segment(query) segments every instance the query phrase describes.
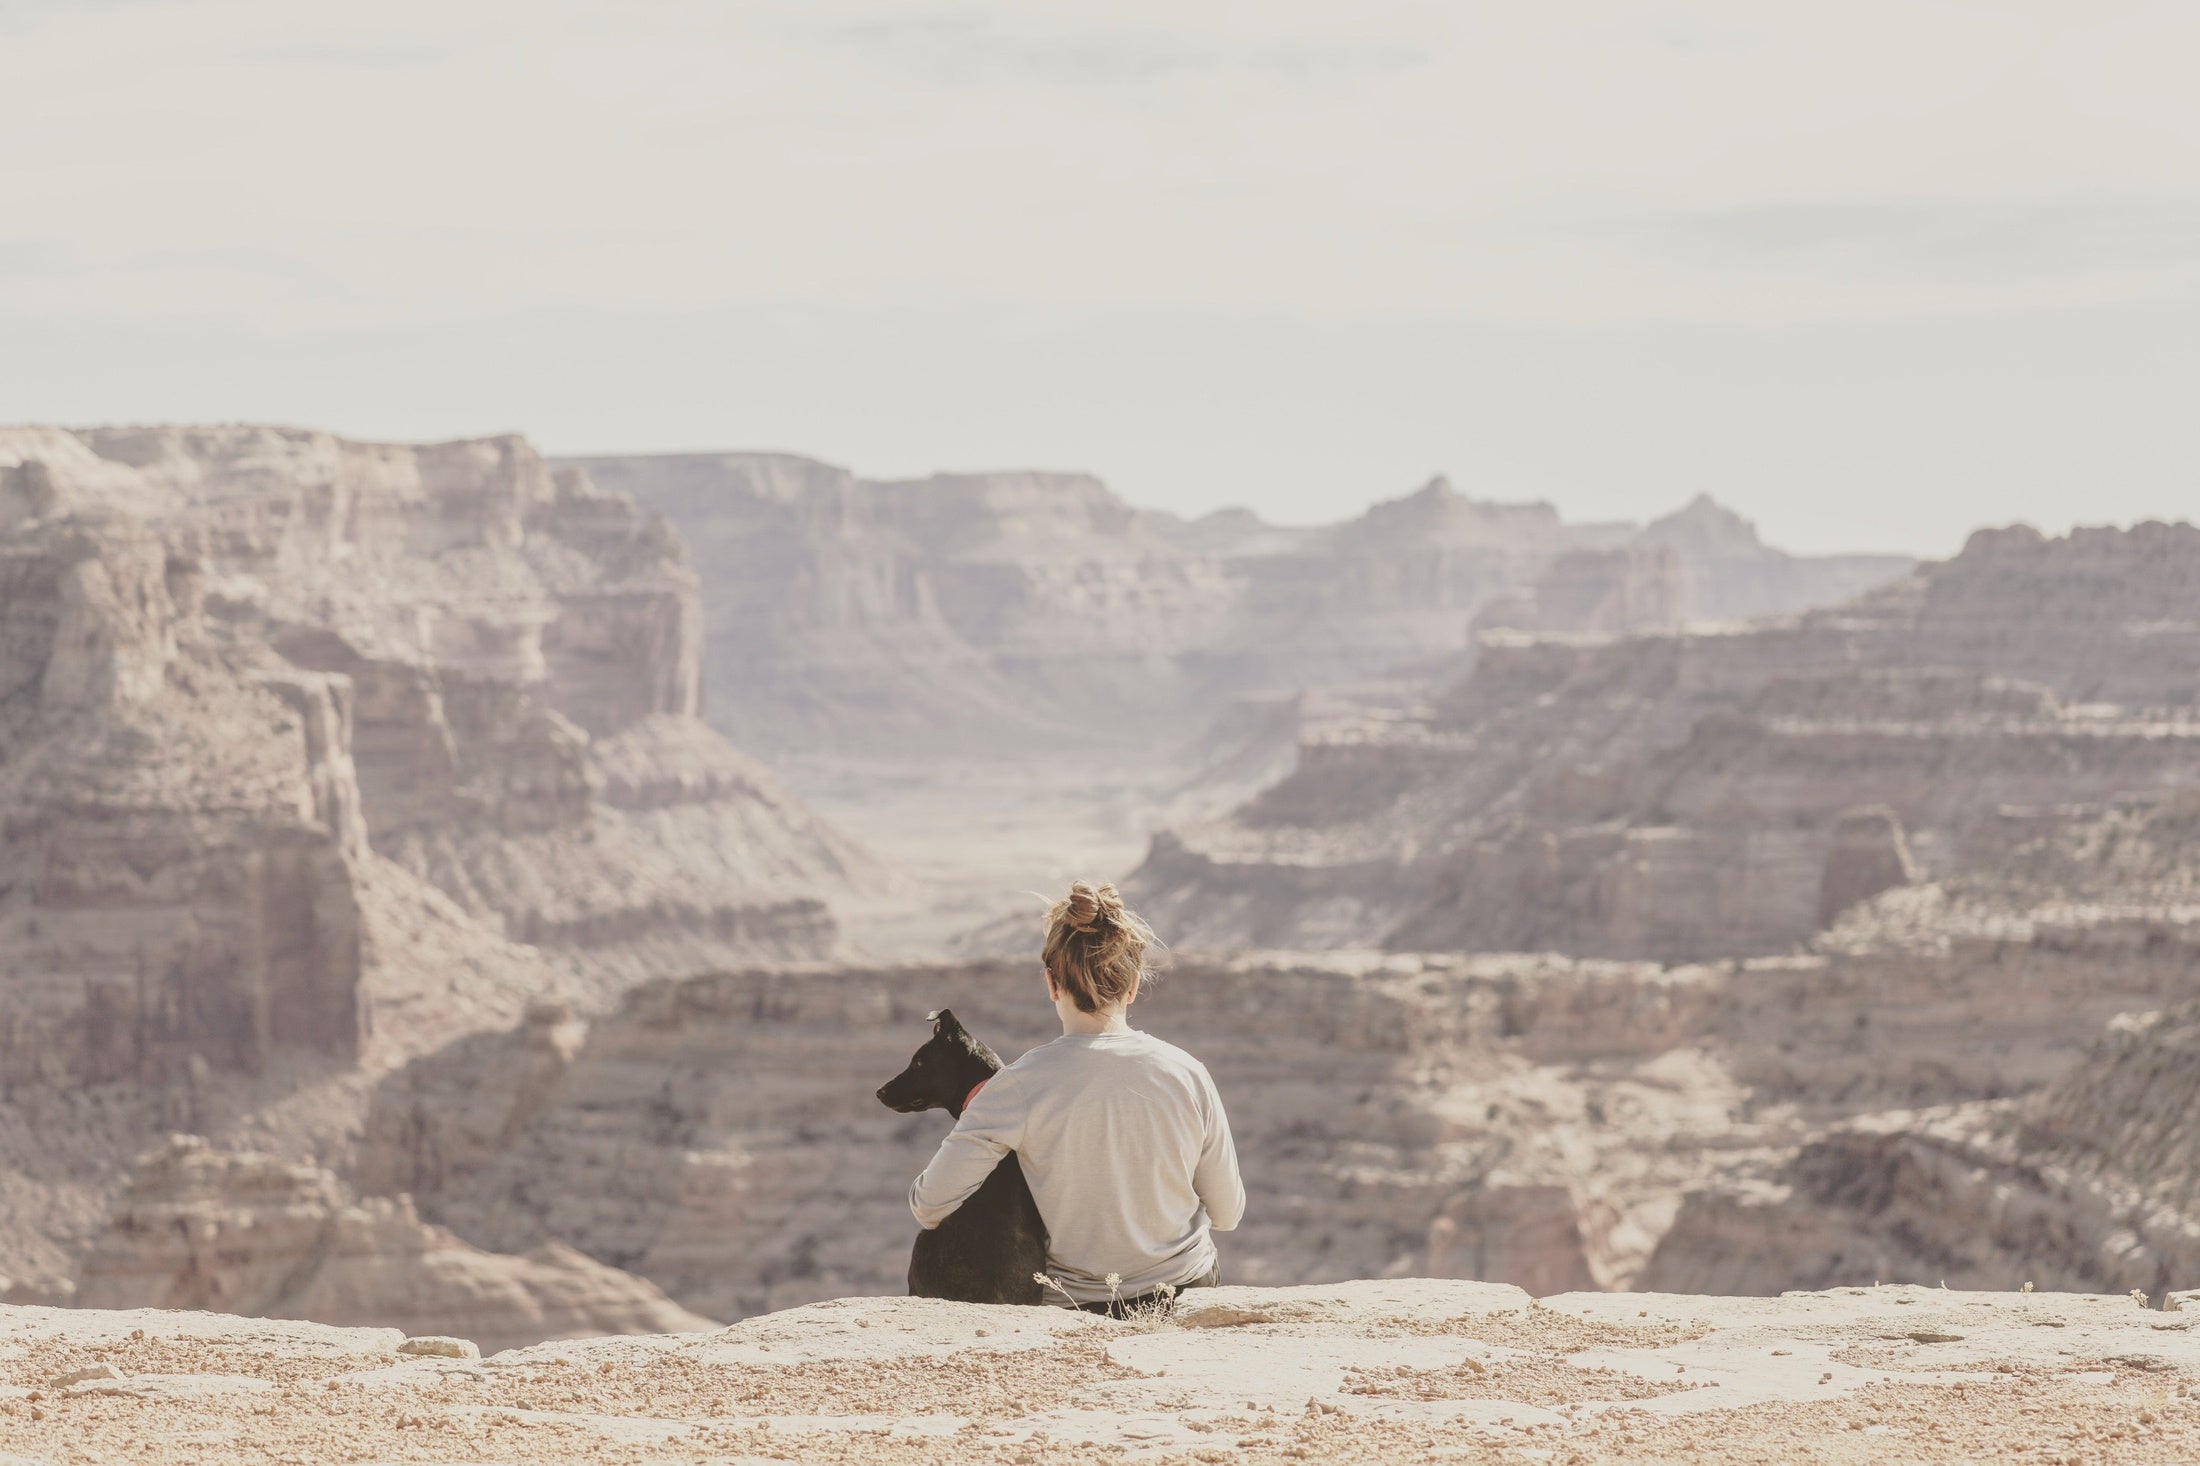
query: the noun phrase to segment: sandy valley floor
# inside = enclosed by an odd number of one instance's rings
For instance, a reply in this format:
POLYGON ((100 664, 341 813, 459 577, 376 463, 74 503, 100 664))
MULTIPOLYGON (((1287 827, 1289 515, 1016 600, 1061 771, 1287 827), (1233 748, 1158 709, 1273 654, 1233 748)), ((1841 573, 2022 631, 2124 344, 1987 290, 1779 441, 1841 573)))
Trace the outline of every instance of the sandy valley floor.
POLYGON ((476 1359, 400 1354, 398 1333, 181 1313, 0 1309, 0 1463, 131 1462, 619 1462, 1522 1461, 2190 1461, 2200 1456, 2200 1312, 2151 1312, 2130 1298, 1883 1287, 1764 1299, 1569 1293, 1537 1302, 1509 1286, 1408 1280, 1205 1293, 1165 1325, 1121 1324, 1082 1315, 883 1298, 839 1300, 761 1317, 709 1334, 568 1341, 476 1359))

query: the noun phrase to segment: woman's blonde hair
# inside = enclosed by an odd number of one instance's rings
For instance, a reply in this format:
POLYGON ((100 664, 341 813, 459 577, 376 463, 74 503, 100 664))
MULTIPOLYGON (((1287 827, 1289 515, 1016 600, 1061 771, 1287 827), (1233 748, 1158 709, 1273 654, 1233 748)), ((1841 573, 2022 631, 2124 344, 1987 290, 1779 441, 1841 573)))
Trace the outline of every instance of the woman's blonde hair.
POLYGON ((1125 906, 1113 884, 1093 885, 1083 880, 1073 882, 1068 895, 1050 907, 1043 953, 1044 965, 1057 986, 1069 995, 1079 1010, 1089 1014, 1133 997, 1142 979, 1151 975, 1145 959, 1147 947, 1156 941, 1150 928, 1125 906))

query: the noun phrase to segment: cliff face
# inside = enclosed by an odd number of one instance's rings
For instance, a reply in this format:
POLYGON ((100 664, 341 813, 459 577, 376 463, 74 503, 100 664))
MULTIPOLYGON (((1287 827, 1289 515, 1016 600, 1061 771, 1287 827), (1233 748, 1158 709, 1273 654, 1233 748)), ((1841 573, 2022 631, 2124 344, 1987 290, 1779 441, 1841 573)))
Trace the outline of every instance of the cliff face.
POLYGON ((0 678, 0 822, 0 941, 10 957, 0 989, 0 1072, 12 1080, 162 1079, 194 1052, 227 1067, 256 1068, 272 1045, 293 1044, 344 1057, 358 1053, 372 1020, 365 966, 369 924, 356 875, 368 846, 349 742, 351 688, 281 664, 238 665, 201 644, 200 568, 138 520, 59 519, 18 527, 0 538, 0 678))
POLYGON ((1402 664, 1469 653, 1468 624, 1478 612, 1510 594, 1504 623, 1619 628, 1819 603, 1900 573, 1907 562, 1885 559, 1798 560, 1762 546, 1740 520, 1740 539, 1687 532, 1713 505, 1651 527, 1564 524, 1547 504, 1484 504, 1439 481, 1345 524, 1282 529, 1235 510, 1193 521, 1132 508, 1082 474, 997 473, 877 483, 814 461, 773 454, 574 459, 595 480, 668 517, 690 542, 704 580, 711 684, 732 694, 711 704, 711 717, 744 745, 768 751, 862 755, 1029 752, 1040 746, 1146 745, 1158 720, 1199 728, 1238 698, 1355 682, 1402 664), (1629 562, 1598 561, 1597 553, 1637 546, 1651 583, 1612 589, 1629 562))
POLYGON ((823 897, 875 875, 865 855, 804 811, 700 724, 700 624, 695 579, 671 530, 571 471, 555 474, 518 438, 406 448, 261 427, 0 433, 0 573, 9 580, 1 667, 11 734, 0 776, 12 790, 10 853, 41 871, 14 887, 7 915, 52 932, 73 911, 198 903, 194 952, 104 922, 126 951, 109 982, 183 984, 210 1026, 229 1034, 286 1022, 326 1048, 356 1048, 360 941, 351 876, 371 852, 428 881, 495 932, 557 952, 581 972, 631 975, 668 962, 820 954, 833 940, 823 897), (246 973, 227 982, 292 994, 281 1001, 218 994, 200 970, 246 973))
POLYGON ((2019 1100, 1866 1116, 1830 1129, 1752 1183, 1712 1185, 1688 1194, 1642 1277, 1644 1288, 1742 1294, 1885 1280, 1946 1280, 1950 1286, 2138 1291, 2158 1300, 2200 1272, 2200 1208, 2194 1207, 2190 1096, 2195 1010, 2188 1004, 2171 1020, 2156 1014, 2117 1024, 2095 1053, 2050 1088, 2019 1100))
POLYGON ((12 1098, 0 1123, 0 1271, 54 1275, 97 1223, 131 1156, 166 1129, 256 1131, 339 1160, 366 1076, 470 1032, 513 1024, 532 1000, 559 991, 587 1006, 636 975, 828 953, 837 939, 826 901, 875 878, 870 857, 813 816, 700 721, 697 586, 671 531, 572 473, 552 474, 518 438, 417 447, 351 443, 321 433, 238 428, 0 429, 0 1081, 12 1098))
MULTIPOLYGON (((2019 817, 1993 870, 1960 880, 1890 890, 1848 913, 1826 939, 1846 962, 1886 971, 1905 987, 1994 1014, 1975 1027, 1951 1021, 1941 1030, 1938 1063, 2004 1063, 2005 1085, 1954 1105, 1952 1093, 1878 1091, 1896 1109, 1837 1118, 1756 1174, 1712 1182, 1689 1193, 1643 1274, 1642 1287, 1742 1293, 1887 1280, 1947 1280, 1951 1286, 2134 1289, 2156 1296, 2182 1286, 2200 1264, 2200 1152, 2193 1120, 2200 1014, 2185 990, 2200 965, 2200 844, 2190 797, 2082 821, 2019 817), (2014 1063, 2002 1025, 2019 1011, 2054 1016, 2068 1035, 2052 1063, 2014 1063), (1993 987, 1968 1002, 1941 979, 1989 951, 1993 987), (2046 975, 2061 969, 2092 983, 2072 993, 2046 975), (2150 971, 2168 980, 2154 987, 2131 979, 2150 971)), ((1799 1023, 1790 1036, 1807 1053, 1824 1032, 1799 1023)), ((1856 1012, 1876 1024, 1883 1009, 1877 1000, 1856 1012)))
POLYGON ((1159 837, 1136 886, 1168 928, 1206 946, 1248 941, 1553 950, 1680 960, 1782 950, 1809 939, 1853 901, 1895 881, 1992 869, 2013 808, 2092 807, 2168 795, 2200 778, 2200 684, 2190 594, 2200 582, 2200 529, 2153 525, 2046 540, 2028 531, 1981 533, 1959 558, 1837 608, 1728 628, 1614 637, 1489 634, 1472 673, 1426 717, 1343 729, 1303 744, 1296 772, 1224 820, 1159 837))
MULTIPOLYGON (((1139 1022, 1207 1062, 1229 1108, 1253 1201, 1244 1227, 1220 1241, 1232 1280, 1310 1282, 1361 1275, 1470 1276, 1536 1287, 1646 1287, 1670 1268, 1676 1223, 1720 1195, 1764 1193, 1825 1129, 1895 1109, 1988 1102, 2038 1091, 2080 1059, 2088 1036, 2118 1012, 2200 998, 2192 945, 2124 941, 2115 927, 2005 921, 1996 936, 1947 925, 1938 940, 1905 939, 1802 957, 1692 967, 1533 957, 1391 956, 1184 958, 1137 1006, 1139 1022)), ((925 1035, 924 1014, 944 1004, 1008 1057, 1052 1034, 1023 963, 733 974, 646 985, 593 1023, 552 1008, 506 1036, 480 1035, 393 1074, 377 1091, 357 1173, 366 1190, 417 1195, 424 1214, 478 1245, 514 1252, 554 1239, 657 1282, 688 1308, 724 1318, 845 1292, 900 1292, 912 1236, 905 1189, 948 1127, 942 1115, 891 1116, 871 1096, 925 1035)), ((1816 1204, 1791 1230, 1838 1233, 1838 1213, 1816 1204)), ((1723 1291, 1744 1267, 1730 1259, 1689 1287, 1723 1291)), ((1776 1293, 1770 1267, 1747 1276, 1776 1293)))

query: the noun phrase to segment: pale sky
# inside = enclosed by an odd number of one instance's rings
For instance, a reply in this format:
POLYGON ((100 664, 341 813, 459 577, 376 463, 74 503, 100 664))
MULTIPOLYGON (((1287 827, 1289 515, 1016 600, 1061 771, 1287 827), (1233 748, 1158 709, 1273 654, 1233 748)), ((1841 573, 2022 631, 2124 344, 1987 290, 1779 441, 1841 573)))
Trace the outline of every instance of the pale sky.
POLYGON ((1709 490, 1790 548, 1952 551, 1975 524, 2190 517, 2200 499, 2200 5, 2049 0, 1555 0, 1442 4, 1035 0, 1022 4, 694 0, 0 0, 0 421, 278 420, 404 440, 519 429, 555 453, 778 447, 884 475, 1013 465, 1095 470, 1133 501, 1191 512, 1241 502, 1287 522, 1339 517, 1442 472, 1477 497, 1551 499, 1574 518, 1648 517, 1709 490))

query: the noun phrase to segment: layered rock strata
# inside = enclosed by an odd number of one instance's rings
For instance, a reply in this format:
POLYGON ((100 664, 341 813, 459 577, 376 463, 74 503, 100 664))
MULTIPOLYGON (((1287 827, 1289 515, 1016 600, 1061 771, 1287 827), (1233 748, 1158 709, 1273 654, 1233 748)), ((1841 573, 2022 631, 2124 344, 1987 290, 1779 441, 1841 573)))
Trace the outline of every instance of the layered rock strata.
POLYGON ((261 427, 0 433, 9 517, 0 520, 0 698, 9 731, 0 776, 10 858, 24 868, 0 903, 19 940, 11 998, 82 985, 80 1037, 56 1051, 27 1016, 18 1047, 100 1078, 119 1072, 147 1023, 218 1064, 245 1065, 271 1041, 356 1053, 365 1027, 360 876, 375 855, 430 883, 489 929, 612 977, 747 957, 817 956, 834 938, 823 900, 878 874, 865 855, 798 805, 700 723, 700 627, 695 580, 670 529, 570 471, 555 474, 518 438, 404 448, 261 427))
MULTIPOLYGON (((1139 1003, 1139 1022, 1199 1055, 1215 1073, 1233 1119, 1253 1201, 1244 1228, 1222 1241, 1228 1276, 1245 1281, 1308 1281, 1373 1274, 1474 1276, 1537 1286, 1635 1287, 1692 1194, 1767 1181, 1826 1127, 1892 1108, 1957 1105, 2034 1092, 2068 1070, 2098 1027, 2119 1012, 2200 998, 2200 962, 2177 946, 2074 942, 2066 926, 1697 967, 1528 957, 1187 957, 1139 1003)), ((946 1129, 943 1116, 892 1117, 871 1096, 923 1037, 925 1013, 945 1005, 1008 1056, 1052 1035, 1027 962, 738 974, 650 984, 595 1022, 552 1008, 505 1037, 481 1036, 415 1063, 382 1085, 360 1157, 363 1187, 418 1195, 425 1214, 479 1245, 513 1252, 555 1239, 657 1282, 689 1308, 724 1318, 838 1293, 900 1291, 911 1233, 905 1188, 946 1129)))
POLYGON ((2158 1301, 2200 1270, 2200 1218, 2193 1120, 2195 1049, 2200 1047, 2200 1010, 2188 1003, 2168 1015, 2156 1011, 2119 1020, 2085 1062, 2045 1090, 2016 1100, 1868 1115, 1812 1139, 1765 1176, 1691 1192, 1643 1274, 1644 1288, 1744 1294, 1872 1280, 1946 1280, 1950 1286, 2073 1288, 2136 1291, 2158 1301))
POLYGON ((1790 950, 1886 884, 1993 870, 2025 816, 2090 818, 2110 808, 2170 797, 2200 782, 2200 627, 2190 599, 2200 580, 2200 529, 2147 525, 2046 539, 2030 531, 1981 532, 1958 558, 1835 609, 1717 629, 1622 636, 1489 634, 1472 673, 1427 714, 1329 732, 1303 743, 1295 772, 1226 818, 1159 835, 1135 884, 1150 913, 1182 939, 1217 947, 1247 942, 1521 949, 1687 960, 1790 950))
POLYGON ((84 518, 19 527, 0 543, 0 635, 7 649, 0 713, 7 726, 0 772, 0 941, 10 956, 0 990, 0 1072, 13 1080, 162 1080, 193 1053, 233 1069, 260 1066, 272 1045, 296 1045, 347 1058, 361 1050, 373 1021, 366 971, 373 922, 357 873, 369 853, 350 753, 351 687, 275 664, 240 665, 203 643, 196 599, 200 570, 140 521, 84 518))
POLYGON ((1084 474, 943 474, 916 481, 874 482, 825 464, 785 455, 719 454, 570 460, 595 480, 668 517, 689 541, 705 581, 706 652, 714 685, 743 689, 710 713, 740 743, 766 752, 875 758, 1036 756, 1065 745, 1151 750, 1155 726, 1203 727, 1235 699, 1356 683, 1388 667, 1469 653, 1469 621, 1503 596, 1505 624, 1615 629, 1800 607, 1843 597, 1908 567, 1889 556, 1799 560, 1763 546, 1747 524, 1704 500, 1657 525, 1565 524, 1548 504, 1497 504, 1466 498, 1441 479, 1346 523, 1307 529, 1275 527, 1240 509, 1191 520, 1131 507, 1084 474))
POLYGON ((329 1171, 258 1154, 218 1150, 199 1137, 178 1136, 141 1159, 103 1234, 83 1257, 70 1302, 80 1308, 192 1309, 347 1326, 398 1328, 411 1335, 463 1336, 489 1351, 559 1338, 698 1330, 716 1325, 671 1303, 655 1286, 551 1242, 521 1257, 484 1252, 418 1220, 409 1198, 354 1200, 329 1171))
POLYGON ((554 474, 516 437, 421 447, 363 444, 291 429, 0 429, 0 1089, 0 1272, 52 1278, 97 1227, 133 1156, 168 1129, 271 1140, 344 1164, 362 1090, 382 1069, 475 1031, 507 1028, 546 994, 592 1005, 635 975, 827 953, 838 939, 827 901, 878 877, 874 863, 701 722, 697 586, 671 531, 571 472, 554 474))
MULTIPOLYGON (((2001 1097, 1950 1105, 1951 1092, 1885 1095, 1897 1108, 1844 1120, 1780 1155, 1777 1164, 1692 1191, 1643 1275, 1642 1286, 1739 1292, 1889 1279, 1948 1280, 1951 1285, 2136 1289, 2158 1298, 2200 1265, 2200 1149, 2193 1123, 2200 1018, 2179 975, 2200 970, 2200 807, 2189 798, 2086 820, 2020 818, 1994 871, 1959 881, 1893 889, 1849 913, 1824 943, 1842 961, 1887 970, 1923 992, 1973 954, 1994 953, 1995 994, 1977 993, 1978 1004, 2063 1004, 2072 1032, 2101 1037, 2056 1063, 2009 1068, 2001 1097), (2090 992, 2053 994, 2040 986, 2048 967, 2092 976, 2090 992), (2153 991, 2130 979, 2148 971, 2171 979, 2153 991)), ((1949 1024, 1941 1036, 1945 1063, 1965 1065, 2006 1050, 1986 1031, 1949 1024)))

